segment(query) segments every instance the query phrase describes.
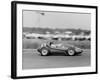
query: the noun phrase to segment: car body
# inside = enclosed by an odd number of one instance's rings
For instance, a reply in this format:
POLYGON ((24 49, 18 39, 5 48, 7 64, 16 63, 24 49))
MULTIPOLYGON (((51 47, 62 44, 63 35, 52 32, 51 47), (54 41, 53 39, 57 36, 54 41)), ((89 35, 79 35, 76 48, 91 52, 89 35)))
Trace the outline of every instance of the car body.
POLYGON ((45 43, 41 44, 41 45, 37 50, 41 56, 46 56, 53 52, 56 52, 65 53, 65 55, 73 56, 77 54, 79 54, 83 52, 83 50, 79 48, 69 44, 65 44, 59 43, 57 44, 52 42, 47 43, 49 42, 45 43))

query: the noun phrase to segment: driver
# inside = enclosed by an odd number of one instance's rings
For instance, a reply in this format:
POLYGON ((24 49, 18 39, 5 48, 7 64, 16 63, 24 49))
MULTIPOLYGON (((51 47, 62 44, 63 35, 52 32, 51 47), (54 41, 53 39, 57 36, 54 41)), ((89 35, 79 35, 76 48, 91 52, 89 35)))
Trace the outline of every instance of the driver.
POLYGON ((50 42, 49 45, 51 46, 53 43, 54 42, 50 42))
POLYGON ((56 48, 56 45, 54 45, 54 42, 51 42, 49 43, 52 48, 56 48))

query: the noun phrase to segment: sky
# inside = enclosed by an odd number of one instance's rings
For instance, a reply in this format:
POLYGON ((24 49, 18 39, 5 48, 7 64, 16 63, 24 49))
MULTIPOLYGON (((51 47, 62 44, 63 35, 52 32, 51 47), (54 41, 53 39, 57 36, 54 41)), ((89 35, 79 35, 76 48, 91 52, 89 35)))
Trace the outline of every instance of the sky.
POLYGON ((65 12, 67 13, 61 12, 52 12, 48 11, 50 12, 44 11, 41 12, 32 10, 28 11, 30 10, 24 10, 23 13, 23 27, 34 27, 49 28, 55 28, 70 29, 68 28, 79 29, 90 30, 91 22, 91 14, 87 13, 88 14, 84 13, 86 14, 82 13, 77 13, 65 12), (42 13, 44 14, 39 14, 42 13))

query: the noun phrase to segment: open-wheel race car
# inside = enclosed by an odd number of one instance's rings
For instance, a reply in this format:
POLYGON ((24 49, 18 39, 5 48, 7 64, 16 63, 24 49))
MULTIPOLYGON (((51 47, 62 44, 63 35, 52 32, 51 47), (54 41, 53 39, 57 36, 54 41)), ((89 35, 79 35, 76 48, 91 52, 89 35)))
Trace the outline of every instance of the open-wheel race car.
POLYGON ((73 56, 79 54, 83 52, 83 50, 75 46, 69 44, 65 44, 59 43, 58 44, 53 42, 49 42, 41 44, 41 46, 36 50, 40 53, 38 54, 42 56, 47 56, 53 52, 57 52, 64 53, 66 55, 73 56))

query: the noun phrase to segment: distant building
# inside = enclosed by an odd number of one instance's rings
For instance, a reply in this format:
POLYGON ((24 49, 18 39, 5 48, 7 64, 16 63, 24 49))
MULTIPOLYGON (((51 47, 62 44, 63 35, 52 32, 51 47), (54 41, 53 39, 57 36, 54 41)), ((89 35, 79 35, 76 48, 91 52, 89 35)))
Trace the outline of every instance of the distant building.
POLYGON ((55 31, 55 34, 60 34, 60 32, 59 31, 55 31))
POLYGON ((71 31, 67 31, 65 32, 64 33, 64 34, 68 34, 69 35, 73 33, 71 31))
POLYGON ((46 31, 46 34, 50 34, 50 32, 48 31, 46 31))

